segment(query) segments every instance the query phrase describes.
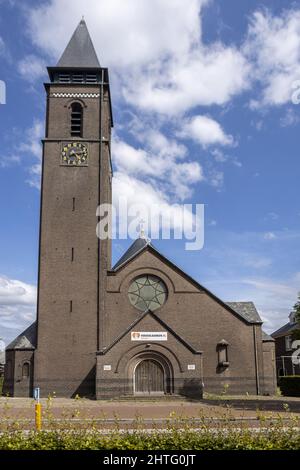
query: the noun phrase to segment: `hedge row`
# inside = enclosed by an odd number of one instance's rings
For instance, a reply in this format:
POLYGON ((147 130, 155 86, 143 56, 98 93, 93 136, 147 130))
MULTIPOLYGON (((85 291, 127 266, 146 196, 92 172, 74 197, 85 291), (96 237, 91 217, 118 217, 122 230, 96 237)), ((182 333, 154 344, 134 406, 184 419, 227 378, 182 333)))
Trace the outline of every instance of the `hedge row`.
POLYGON ((289 396, 300 397, 300 375, 295 375, 297 376, 286 376, 280 377, 279 382, 279 386, 281 391, 284 396, 289 396))
POLYGON ((137 432, 132 434, 115 432, 109 435, 101 435, 95 431, 91 432, 68 432, 64 431, 32 432, 25 434, 20 431, 12 433, 1 433, 0 438, 0 450, 7 450, 300 450, 300 433, 292 429, 287 431, 277 428, 272 430, 256 432, 248 430, 241 430, 213 431, 205 430, 201 432, 191 431, 184 431, 156 432, 152 434, 137 432))

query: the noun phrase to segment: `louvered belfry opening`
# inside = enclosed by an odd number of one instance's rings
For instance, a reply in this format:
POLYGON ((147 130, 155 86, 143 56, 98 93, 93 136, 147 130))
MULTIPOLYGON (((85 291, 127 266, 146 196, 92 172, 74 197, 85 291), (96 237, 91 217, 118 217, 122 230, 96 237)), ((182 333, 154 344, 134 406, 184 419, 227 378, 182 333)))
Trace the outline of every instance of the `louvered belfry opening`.
POLYGON ((82 107, 80 103, 73 103, 71 107, 71 136, 73 136, 82 137, 83 117, 83 111, 82 107))

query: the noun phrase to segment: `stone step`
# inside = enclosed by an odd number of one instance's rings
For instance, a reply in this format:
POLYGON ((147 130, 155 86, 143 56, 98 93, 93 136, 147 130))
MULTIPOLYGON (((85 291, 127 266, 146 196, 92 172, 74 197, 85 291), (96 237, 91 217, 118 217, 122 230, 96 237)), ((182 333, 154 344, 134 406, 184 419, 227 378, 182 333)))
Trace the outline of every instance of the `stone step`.
POLYGON ((195 401, 194 399, 179 395, 169 394, 171 395, 144 395, 139 396, 125 395, 115 398, 113 398, 113 401, 127 401, 134 402, 149 401, 153 402, 154 401, 195 401))

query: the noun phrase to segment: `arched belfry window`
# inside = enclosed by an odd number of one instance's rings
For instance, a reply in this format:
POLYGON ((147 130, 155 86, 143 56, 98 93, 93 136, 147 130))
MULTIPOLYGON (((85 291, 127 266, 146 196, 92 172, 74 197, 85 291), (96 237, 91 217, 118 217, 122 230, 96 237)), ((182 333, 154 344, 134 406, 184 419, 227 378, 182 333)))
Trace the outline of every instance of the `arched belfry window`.
POLYGON ((71 105, 71 136, 76 136, 80 137, 82 136, 83 122, 83 109, 81 104, 77 102, 76 102, 71 105))

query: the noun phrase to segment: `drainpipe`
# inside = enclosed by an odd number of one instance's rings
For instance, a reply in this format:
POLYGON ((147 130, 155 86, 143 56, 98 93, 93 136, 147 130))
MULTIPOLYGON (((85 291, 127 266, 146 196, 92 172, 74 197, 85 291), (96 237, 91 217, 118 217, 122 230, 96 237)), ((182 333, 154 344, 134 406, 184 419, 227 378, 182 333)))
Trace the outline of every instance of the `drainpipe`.
POLYGON ((254 349, 255 367, 256 385, 256 389, 257 395, 260 395, 260 385, 259 380, 258 361, 257 344, 256 327, 257 326, 253 325, 253 331, 254 349))
MULTIPOLYGON (((97 350, 102 349, 104 346, 103 316, 104 315, 103 308, 103 304, 101 304, 101 300, 103 303, 102 295, 103 291, 102 290, 103 277, 101 276, 102 272, 101 256, 101 245, 100 238, 98 238, 98 258, 97 281, 97 350)), ((98 186, 98 207, 101 203, 101 189, 102 167, 103 145, 103 105, 104 83, 104 71, 102 68, 101 73, 100 96, 99 119, 100 134, 99 153, 99 163, 98 186)), ((97 220, 100 221, 100 216, 97 220)))

